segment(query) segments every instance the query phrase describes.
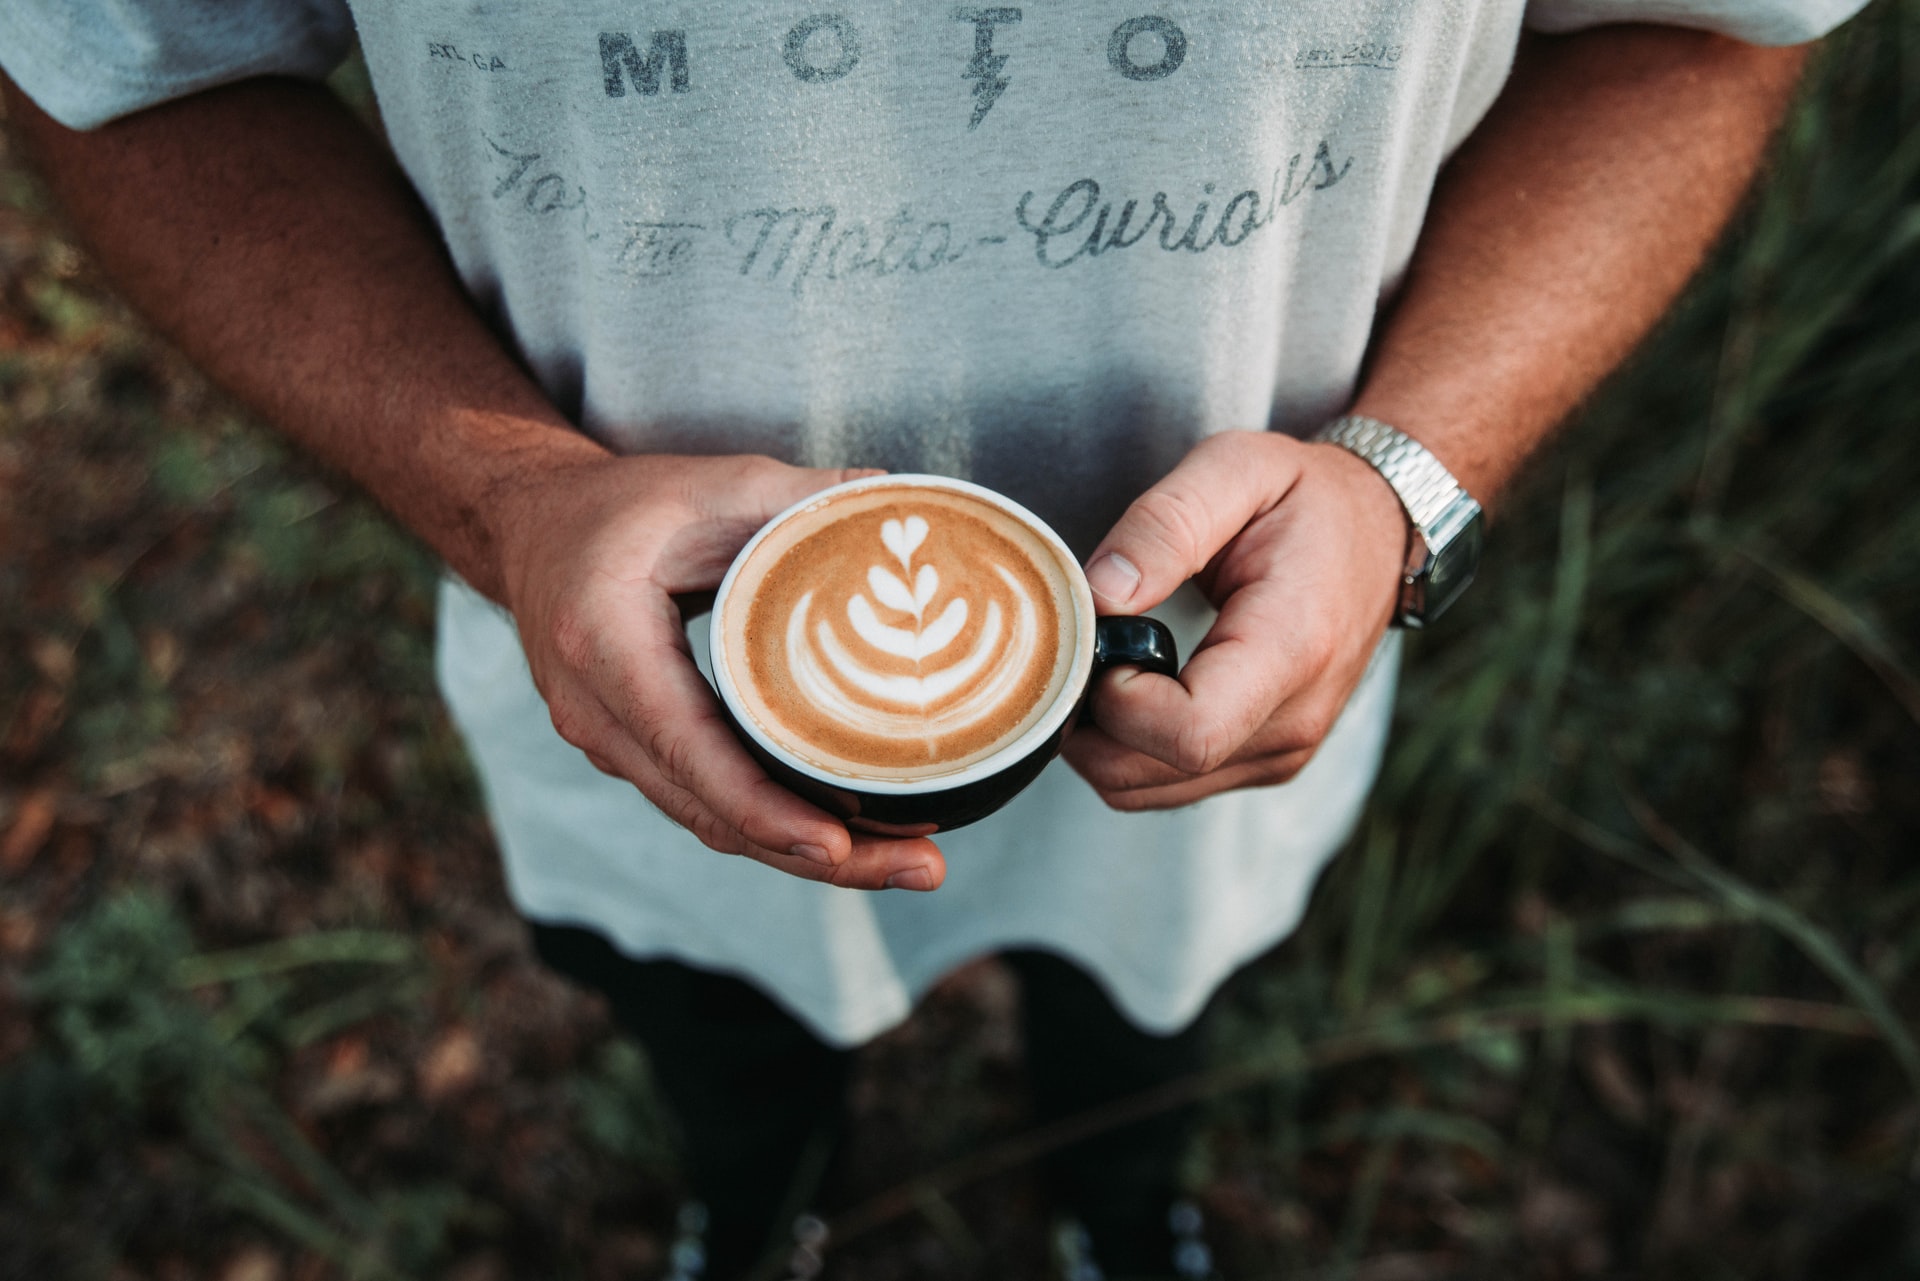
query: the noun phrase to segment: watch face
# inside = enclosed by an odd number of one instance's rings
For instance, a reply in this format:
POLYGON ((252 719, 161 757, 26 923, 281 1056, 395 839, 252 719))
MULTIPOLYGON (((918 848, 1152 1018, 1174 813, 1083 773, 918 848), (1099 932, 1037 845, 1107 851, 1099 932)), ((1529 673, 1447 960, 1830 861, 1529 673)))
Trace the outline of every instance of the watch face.
POLYGON ((1425 594, 1424 622, 1430 622, 1441 616, 1472 580, 1478 563, 1482 542, 1482 522, 1477 512, 1470 521, 1435 554, 1430 568, 1425 594))

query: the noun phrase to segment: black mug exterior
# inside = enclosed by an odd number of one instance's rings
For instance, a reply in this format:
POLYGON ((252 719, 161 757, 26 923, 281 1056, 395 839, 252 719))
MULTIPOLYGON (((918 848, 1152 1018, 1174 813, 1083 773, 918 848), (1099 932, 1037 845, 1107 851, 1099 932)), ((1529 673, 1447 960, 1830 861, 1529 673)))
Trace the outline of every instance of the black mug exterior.
POLYGON ((931 787, 907 794, 861 790, 855 783, 831 784, 803 773, 773 755, 744 731, 723 699, 721 705, 737 737, 771 777, 785 787, 859 829, 895 835, 927 835, 964 826, 993 814, 1033 782, 1053 759, 1077 721, 1091 687, 1100 674, 1114 666, 1127 665, 1174 678, 1178 672, 1177 647, 1171 631, 1158 620, 1134 616, 1112 616, 1096 619, 1094 659, 1086 681, 1076 695, 1076 706, 1057 731, 1027 755, 984 778, 950 788, 931 787))

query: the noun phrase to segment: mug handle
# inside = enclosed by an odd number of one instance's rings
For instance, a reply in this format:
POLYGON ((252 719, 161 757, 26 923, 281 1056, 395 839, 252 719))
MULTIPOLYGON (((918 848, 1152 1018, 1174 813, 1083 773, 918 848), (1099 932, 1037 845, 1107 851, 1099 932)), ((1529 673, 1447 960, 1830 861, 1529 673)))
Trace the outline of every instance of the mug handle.
POLYGON ((1177 677, 1179 668, 1176 642, 1169 628, 1158 620, 1142 616, 1109 615, 1096 619, 1092 680, 1113 666, 1128 665, 1169 677, 1177 677))

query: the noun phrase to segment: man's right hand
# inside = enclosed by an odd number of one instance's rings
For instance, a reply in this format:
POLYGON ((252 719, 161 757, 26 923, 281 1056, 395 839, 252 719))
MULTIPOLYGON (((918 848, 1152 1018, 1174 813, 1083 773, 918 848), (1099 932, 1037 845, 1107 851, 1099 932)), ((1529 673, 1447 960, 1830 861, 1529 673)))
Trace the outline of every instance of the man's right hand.
POLYGON ((693 657, 674 596, 715 589, 738 550, 772 515, 823 487, 869 473, 796 468, 765 457, 602 457, 539 473, 496 497, 503 587, 534 677, 558 732, 603 772, 629 781, 666 814, 716 851, 743 855, 797 876, 851 888, 932 890, 945 878, 944 858, 931 841, 861 835, 774 782, 737 742, 693 657))
POLYGON ((800 470, 763 458, 614 458, 567 425, 471 306, 425 213, 383 146, 322 87, 283 79, 250 80, 183 97, 84 133, 61 126, 0 76, 7 118, 122 291, 198 363, 315 457, 357 481, 473 585, 514 611, 535 677, 561 733, 716 850, 745 854, 794 875, 851 887, 934 889, 944 877, 944 860, 931 841, 853 837, 844 825, 770 781, 733 738, 693 662, 671 594, 715 587, 732 556, 765 519, 844 473, 800 470))

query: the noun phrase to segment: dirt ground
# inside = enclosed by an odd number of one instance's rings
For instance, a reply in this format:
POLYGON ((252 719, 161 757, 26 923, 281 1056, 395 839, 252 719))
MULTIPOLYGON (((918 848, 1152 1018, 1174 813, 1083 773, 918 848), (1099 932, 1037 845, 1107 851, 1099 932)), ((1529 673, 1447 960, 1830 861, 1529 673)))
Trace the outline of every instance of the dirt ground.
MULTIPOLYGON (((1415 647, 1388 766, 1366 825, 1320 887, 1299 934, 1223 999, 1206 1123, 1186 1172, 1229 1276, 1423 1281, 1457 1276, 1866 1279, 1920 1276, 1920 980, 1920 733, 1919 436, 1911 430, 1920 172, 1920 6, 1888 0, 1834 47, 1782 142, 1774 179, 1661 337, 1535 471, 1508 510, 1469 610, 1415 647)), ((126 313, 14 155, 0 151, 0 1280, 612 1279, 663 1275, 681 1183, 642 1054, 610 1029, 604 1007, 539 968, 507 898, 471 771, 432 686, 433 560, 368 505, 288 452, 126 313)), ((850 1153, 820 1200, 840 1212, 831 1281, 1047 1277, 1049 1210, 1027 1161, 1014 984, 993 961, 963 967, 860 1059, 850 1153)))

